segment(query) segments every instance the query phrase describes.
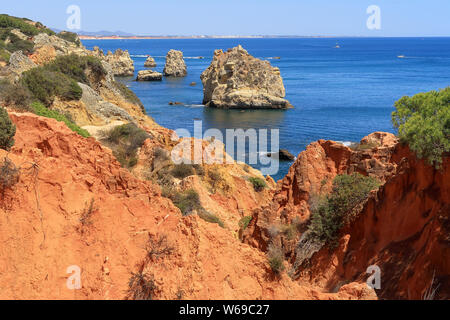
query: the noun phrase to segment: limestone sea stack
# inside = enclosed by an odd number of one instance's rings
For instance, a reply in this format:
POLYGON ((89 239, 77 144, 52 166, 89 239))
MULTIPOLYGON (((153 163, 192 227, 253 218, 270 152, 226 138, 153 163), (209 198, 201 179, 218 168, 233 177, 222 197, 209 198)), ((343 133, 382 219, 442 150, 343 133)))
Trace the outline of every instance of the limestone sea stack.
POLYGON ((165 67, 163 72, 165 76, 178 77, 183 77, 187 75, 187 68, 185 62, 183 58, 183 53, 180 51, 174 50, 170 50, 167 55, 166 58, 166 62, 165 67))
POLYGON ((203 104, 210 107, 225 108, 229 108, 256 109, 260 108, 271 109, 282 109, 291 108, 292 106, 285 98, 285 89, 279 69, 271 66, 269 62, 258 59, 252 56, 244 49, 240 45, 225 52, 221 50, 216 50, 211 65, 202 73, 201 78, 204 89, 204 95, 203 104))
POLYGON ((143 71, 139 71, 138 74, 136 81, 162 81, 162 74, 158 72, 151 70, 141 70, 143 71))
POLYGON ((153 57, 149 56, 148 57, 144 64, 144 67, 151 68, 153 68, 157 66, 157 65, 153 57))

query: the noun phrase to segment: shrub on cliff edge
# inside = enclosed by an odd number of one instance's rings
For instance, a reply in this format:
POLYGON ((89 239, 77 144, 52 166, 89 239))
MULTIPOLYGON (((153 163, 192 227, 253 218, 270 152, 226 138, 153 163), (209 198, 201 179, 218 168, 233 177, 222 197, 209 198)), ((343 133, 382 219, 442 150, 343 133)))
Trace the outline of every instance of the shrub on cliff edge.
POLYGON ((442 90, 416 94, 413 98, 405 96, 395 103, 396 111, 392 113, 392 120, 394 127, 398 129, 398 134, 401 141, 408 144, 411 149, 416 153, 419 158, 423 158, 436 167, 440 167, 443 155, 450 152, 450 87, 442 90))
POLYGON ((352 221, 358 213, 359 205, 362 204, 372 190, 376 189, 379 185, 378 181, 371 177, 364 176, 358 173, 350 175, 338 175, 333 182, 333 188, 331 194, 320 200, 318 204, 311 208, 311 222, 308 229, 310 238, 315 239, 335 247, 339 233, 339 230, 347 223, 352 221))
POLYGON ((9 151, 12 146, 14 145, 14 137, 16 132, 16 128, 9 117, 9 116, 6 110, 2 107, 0 107, 0 148, 9 151))

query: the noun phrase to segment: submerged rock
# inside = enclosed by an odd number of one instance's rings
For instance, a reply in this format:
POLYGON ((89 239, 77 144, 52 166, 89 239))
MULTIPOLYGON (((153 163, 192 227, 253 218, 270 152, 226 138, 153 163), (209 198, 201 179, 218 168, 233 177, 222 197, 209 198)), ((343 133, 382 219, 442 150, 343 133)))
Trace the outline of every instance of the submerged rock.
POLYGON ((163 70, 165 76, 179 77, 183 77, 187 75, 187 68, 185 62, 183 58, 183 53, 180 51, 174 50, 170 50, 167 55, 166 58, 166 62, 165 66, 164 71, 163 70))
POLYGON ((203 103, 208 106, 222 108, 266 108, 283 109, 292 107, 290 103, 285 99, 285 90, 280 72, 278 68, 272 67, 268 61, 263 61, 252 56, 240 45, 225 52, 221 50, 216 50, 211 65, 202 73, 201 78, 204 88, 204 96, 203 103))
POLYGON ((143 71, 139 71, 138 74, 136 81, 161 81, 162 79, 162 74, 158 72, 151 70, 141 70, 143 71))
POLYGON ((153 68, 157 66, 157 65, 153 57, 149 56, 145 62, 144 65, 144 67, 153 68))
POLYGON ((295 160, 295 156, 291 154, 288 150, 282 149, 280 149, 279 152, 272 153, 268 153, 267 156, 270 157, 279 157, 277 158, 281 161, 291 161, 295 160))

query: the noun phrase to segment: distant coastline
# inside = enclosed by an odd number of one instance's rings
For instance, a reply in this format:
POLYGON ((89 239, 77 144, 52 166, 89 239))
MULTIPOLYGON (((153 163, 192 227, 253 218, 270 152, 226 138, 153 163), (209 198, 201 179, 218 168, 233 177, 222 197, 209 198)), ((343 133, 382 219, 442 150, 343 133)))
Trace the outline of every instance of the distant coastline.
POLYGON ((336 36, 274 36, 267 35, 245 36, 239 35, 211 36, 202 35, 196 36, 119 36, 121 35, 113 36, 104 36, 100 35, 96 36, 90 35, 79 35, 78 35, 81 40, 116 40, 139 39, 256 39, 279 38, 336 38, 336 36))

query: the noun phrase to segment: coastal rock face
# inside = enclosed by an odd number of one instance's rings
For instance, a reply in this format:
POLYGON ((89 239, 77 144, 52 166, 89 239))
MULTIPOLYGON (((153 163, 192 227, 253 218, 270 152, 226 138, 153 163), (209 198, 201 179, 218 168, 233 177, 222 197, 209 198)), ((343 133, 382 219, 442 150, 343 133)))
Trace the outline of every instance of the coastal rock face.
POLYGON ((78 45, 72 42, 67 41, 55 35, 51 36, 45 33, 41 33, 32 38, 35 45, 35 50, 45 46, 51 46, 54 48, 57 55, 65 55, 70 54, 87 55, 87 50, 80 44, 78 45))
MULTIPOLYGON (((284 273, 278 280, 271 279, 267 259, 263 253, 242 243, 229 231, 207 222, 194 215, 184 217, 169 199, 162 197, 158 187, 147 181, 141 181, 120 166, 109 149, 103 147, 92 138, 85 139, 70 131, 63 123, 34 115, 10 113, 10 117, 17 127, 16 144, 8 155, 9 159, 18 166, 22 166, 18 183, 10 189, 3 190, 0 199, 0 239, 2 243, 0 254, 0 299, 134 299, 139 291, 139 286, 130 285, 133 274, 139 274, 152 281, 154 288, 148 298, 157 299, 375 299, 374 292, 366 289, 361 284, 350 284, 336 293, 328 293, 294 282, 284 273), (81 289, 73 291, 73 277, 75 270, 80 270, 81 289), (163 249, 161 254, 152 254, 163 249)), ((0 150, 1 162, 8 153, 0 150)))
POLYGON ((153 68, 157 66, 157 65, 153 57, 149 56, 145 62, 144 65, 144 67, 151 68, 153 68))
POLYGON ((31 69, 38 66, 31 60, 31 59, 22 53, 22 51, 17 51, 13 53, 12 53, 10 57, 9 64, 9 71, 10 71, 17 75, 21 75, 22 73, 31 69))
POLYGON ((124 50, 118 49, 113 53, 109 51, 105 57, 105 59, 112 67, 114 76, 133 76, 135 68, 134 67, 134 63, 130 56, 128 50, 124 50))
POLYGON ((288 101, 284 99, 285 95, 285 90, 282 78, 279 69, 272 67, 268 61, 263 61, 252 56, 239 45, 239 46, 224 52, 221 50, 215 50, 213 60, 210 66, 202 73, 201 78, 204 89, 204 95, 203 104, 213 107, 224 108, 276 108, 276 109, 292 107, 288 101))
POLYGON ((183 53, 180 51, 174 50, 170 50, 167 55, 166 58, 166 63, 163 72, 165 76, 178 77, 183 77, 187 75, 187 68, 185 62, 183 58, 183 53))
POLYGON ((158 72, 151 70, 141 70, 143 71, 139 71, 138 74, 136 81, 162 81, 162 74, 158 72))

